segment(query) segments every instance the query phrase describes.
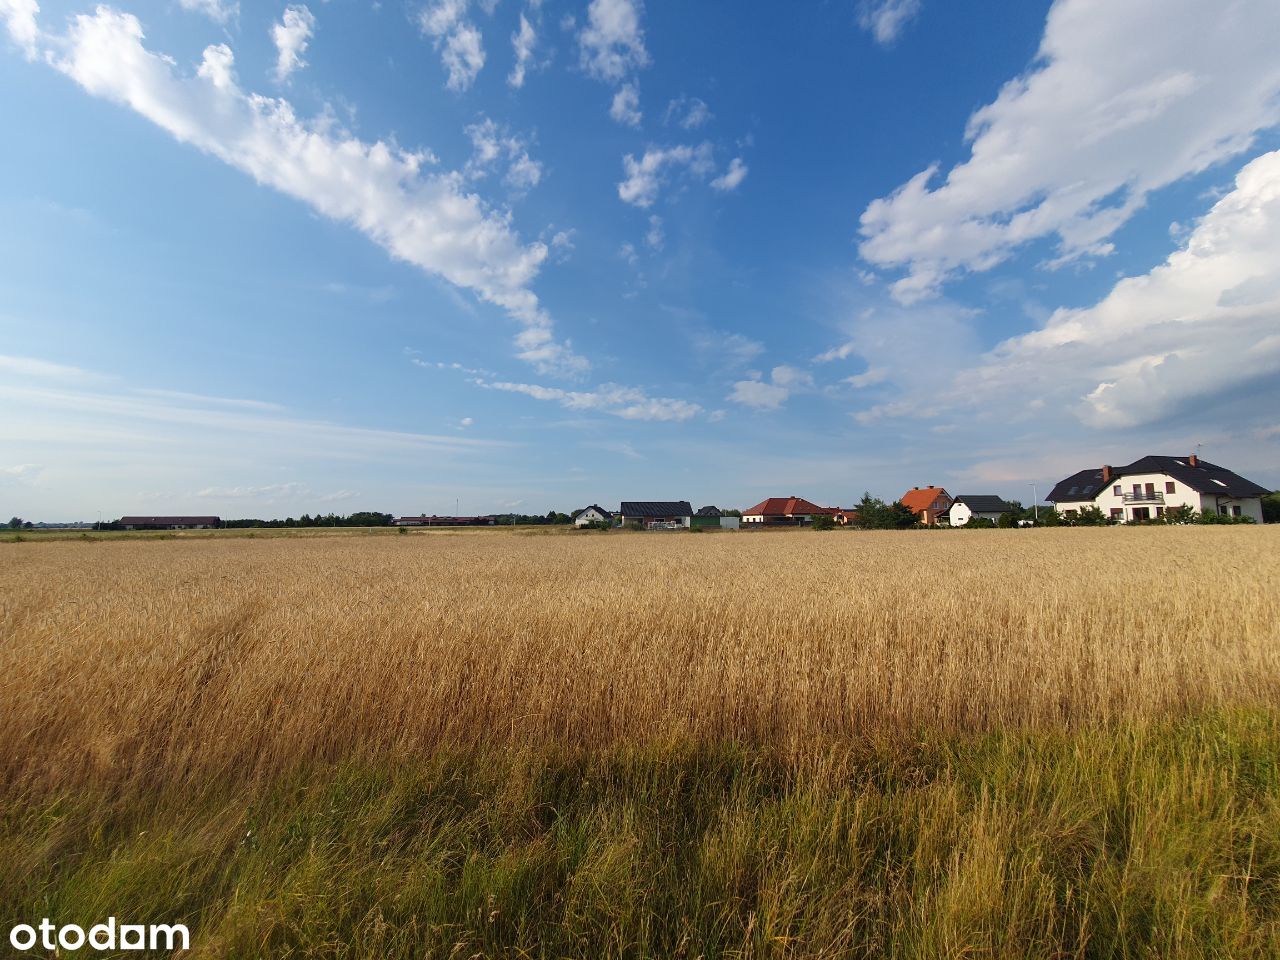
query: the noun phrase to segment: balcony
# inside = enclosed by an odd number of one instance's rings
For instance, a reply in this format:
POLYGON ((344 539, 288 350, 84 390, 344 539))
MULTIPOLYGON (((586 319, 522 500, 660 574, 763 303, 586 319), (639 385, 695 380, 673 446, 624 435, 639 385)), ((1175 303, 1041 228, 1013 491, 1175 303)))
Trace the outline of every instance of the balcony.
POLYGON ((1127 491, 1122 494, 1124 504, 1164 504, 1164 494, 1159 492, 1141 492, 1127 491))

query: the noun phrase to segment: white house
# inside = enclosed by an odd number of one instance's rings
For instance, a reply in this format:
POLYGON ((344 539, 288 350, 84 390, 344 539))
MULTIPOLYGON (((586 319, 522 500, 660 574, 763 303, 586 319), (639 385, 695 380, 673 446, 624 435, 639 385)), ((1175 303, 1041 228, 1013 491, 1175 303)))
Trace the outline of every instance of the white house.
POLYGON ((946 514, 948 523, 952 526, 964 526, 974 518, 988 519, 994 522, 998 521, 1001 515, 1011 509, 1012 505, 995 495, 961 495, 954 498, 946 514))
POLYGON ((613 514, 594 504, 575 513, 572 518, 575 526, 580 528, 592 523, 613 523, 613 514))
POLYGON ((1236 517, 1250 517, 1257 523, 1263 523, 1261 498, 1269 493, 1267 489, 1227 469, 1205 461, 1193 454, 1185 457, 1147 456, 1122 467, 1103 466, 1080 471, 1058 483, 1047 497, 1065 517, 1088 507, 1097 507, 1106 516, 1118 522, 1138 522, 1159 518, 1167 511, 1186 506, 1196 511, 1236 517))

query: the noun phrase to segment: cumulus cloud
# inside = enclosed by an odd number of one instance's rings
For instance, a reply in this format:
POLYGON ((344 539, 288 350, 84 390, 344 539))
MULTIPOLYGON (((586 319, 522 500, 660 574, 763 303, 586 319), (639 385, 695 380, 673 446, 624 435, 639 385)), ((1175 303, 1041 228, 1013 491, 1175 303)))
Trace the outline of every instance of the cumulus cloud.
POLYGON ((649 58, 645 46, 641 19, 643 8, 642 0, 591 0, 587 13, 587 23, 579 34, 580 60, 582 67, 595 78, 612 83, 620 82, 629 72, 649 65, 649 58))
POLYGON ((464 91, 471 86, 485 62, 482 39, 478 30, 466 17, 470 0, 436 0, 421 11, 418 18, 419 27, 424 35, 432 38, 436 49, 441 52, 441 60, 448 73, 447 88, 456 91, 464 91))
POLYGON ((634 83, 627 83, 617 90, 611 103, 610 112, 611 118, 617 122, 626 126, 639 127, 642 120, 642 114, 640 107, 638 85, 634 83))
POLYGON ((315 25, 315 17, 305 5, 289 5, 285 10, 281 21, 273 26, 271 35, 278 52, 275 73, 276 79, 281 82, 286 81, 292 73, 307 65, 301 56, 306 50, 315 25))
POLYGON ((727 400, 759 410, 778 410, 793 393, 811 390, 814 386, 813 377, 806 372, 787 365, 773 367, 769 382, 758 376, 735 382, 727 400))
POLYGON ((713 118, 708 106, 701 98, 682 96, 670 101, 664 114, 664 122, 669 124, 674 123, 687 130, 695 129, 704 125, 713 118))
POLYGON ((736 157, 731 160, 730 166, 725 173, 711 181, 711 186, 716 190, 722 192, 730 192, 736 189, 747 176, 749 169, 741 158, 736 157))
POLYGON ((427 171, 428 154, 408 152, 379 140, 369 144, 332 128, 332 124, 299 120, 288 101, 244 92, 237 83, 232 52, 224 45, 208 46, 195 76, 182 76, 173 60, 144 47, 142 26, 136 18, 101 6, 93 15, 75 16, 65 37, 50 41, 57 50, 50 62, 93 95, 128 106, 171 134, 335 220, 351 224, 394 256, 504 309, 524 326, 516 339, 519 355, 542 371, 581 372, 588 364, 553 339, 551 322, 530 287, 548 253, 544 243, 522 244, 506 216, 490 210, 478 196, 465 190, 461 174, 427 171))
POLYGON ((875 40, 882 45, 890 45, 895 41, 907 24, 918 15, 921 5, 920 0, 862 0, 858 12, 858 21, 861 28, 871 33, 875 40))
POLYGON ((706 177, 713 170, 712 147, 708 141, 696 147, 685 145, 670 147, 648 147, 639 161, 631 154, 626 155, 623 160, 625 179, 617 185, 619 197, 625 202, 641 208, 649 208, 657 199, 668 169, 684 169, 693 176, 706 177))
POLYGON ((1052 263, 1111 252, 1110 237, 1142 206, 1151 192, 1247 150, 1258 132, 1280 123, 1280 59, 1275 56, 1274 37, 1280 34, 1280 5, 1271 0, 1235 0, 1226 7, 1193 0, 1175 0, 1156 6, 1137 0, 1058 0, 1051 10, 1034 66, 1002 88, 996 100, 971 115, 966 132, 971 155, 940 179, 936 164, 917 174, 890 196, 873 201, 861 216, 861 256, 878 267, 905 268, 907 274, 894 285, 895 296, 906 304, 934 294, 946 279, 957 272, 987 270, 1033 239, 1056 238, 1058 250, 1052 263))
POLYGON ((472 381, 481 388, 523 394, 538 400, 554 402, 569 410, 599 412, 629 420, 656 421, 684 421, 692 418, 703 410, 699 404, 675 398, 652 397, 639 388, 610 383, 602 384, 592 391, 573 391, 533 384, 477 379, 472 381))
POLYGON ((1103 300, 1086 308, 1057 310, 1041 329, 1008 340, 957 382, 956 396, 993 404, 1011 395, 1043 398, 1073 412, 1083 423, 1100 428, 1122 428, 1152 423, 1226 396, 1248 383, 1264 410, 1280 400, 1280 272, 1280 150, 1257 157, 1238 173, 1234 187, 1196 224, 1183 245, 1149 273, 1120 280, 1103 300))
POLYGON ((11 40, 21 49, 29 60, 35 58, 39 33, 37 24, 38 4, 35 0, 0 0, 0 17, 4 22, 11 40))
POLYGON ((225 0, 179 0, 179 5, 186 11, 199 13, 220 24, 225 25, 239 18, 239 2, 225 2, 225 0))

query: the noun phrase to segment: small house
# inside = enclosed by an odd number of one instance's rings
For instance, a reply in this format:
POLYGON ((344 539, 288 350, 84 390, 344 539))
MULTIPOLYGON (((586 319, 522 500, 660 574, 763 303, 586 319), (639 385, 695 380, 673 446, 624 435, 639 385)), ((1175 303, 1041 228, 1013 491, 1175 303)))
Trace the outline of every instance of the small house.
POLYGON ((899 501, 917 514, 919 522, 927 527, 935 525, 944 518, 952 503, 952 499, 944 488, 933 486, 917 487, 903 494, 899 501))
POLYGON ((996 523, 1001 515, 1013 509, 1012 505, 995 495, 962 495, 954 498, 947 513, 948 523, 954 527, 963 526, 975 519, 986 519, 996 523))
POLYGON ((769 498, 743 512, 742 521, 745 526, 801 526, 809 524, 818 516, 830 516, 834 520, 839 511, 835 508, 821 507, 802 498, 793 496, 784 498, 779 497, 769 498))
POLYGON ((614 514, 593 503, 592 505, 576 512, 572 518, 575 527, 579 528, 593 524, 612 524, 614 514))

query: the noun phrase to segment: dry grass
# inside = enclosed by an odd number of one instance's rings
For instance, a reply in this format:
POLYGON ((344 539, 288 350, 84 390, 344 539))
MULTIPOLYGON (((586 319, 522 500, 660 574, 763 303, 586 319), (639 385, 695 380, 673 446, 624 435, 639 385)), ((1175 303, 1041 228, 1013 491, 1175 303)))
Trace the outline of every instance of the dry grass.
POLYGON ((0 547, 0 917, 91 925, 107 916, 190 925, 197 958, 864 958, 1271 957, 1280 955, 1280 600, 1273 581, 1280 529, 1235 527, 901 533, 807 532, 703 536, 439 531, 403 536, 25 542, 0 547))
POLYGON ((0 782, 42 789, 93 783, 164 785, 200 778, 269 778, 317 761, 376 761, 486 745, 550 745, 575 751, 662 742, 737 743, 802 753, 852 739, 1053 728, 1183 716, 1189 712, 1280 703, 1280 594, 1273 585, 1280 528, 1148 529, 851 533, 533 537, 457 532, 384 538, 17 544, 3 547, 0 638, 0 782))

